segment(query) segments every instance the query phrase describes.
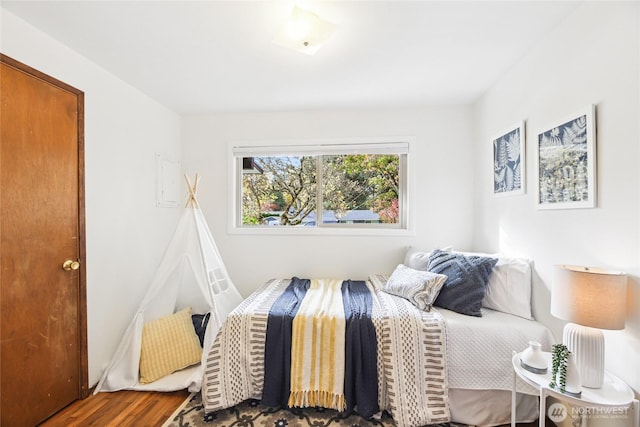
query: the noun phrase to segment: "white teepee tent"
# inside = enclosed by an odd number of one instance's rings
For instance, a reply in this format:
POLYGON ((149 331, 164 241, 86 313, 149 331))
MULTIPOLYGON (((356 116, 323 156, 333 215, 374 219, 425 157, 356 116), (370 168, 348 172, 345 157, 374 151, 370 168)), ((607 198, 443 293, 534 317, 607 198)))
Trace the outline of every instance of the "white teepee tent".
POLYGON ((186 208, 156 273, 133 319, 127 329, 111 361, 95 389, 94 394, 100 391, 113 391, 125 389, 138 390, 172 391, 187 388, 192 392, 200 390, 204 367, 208 352, 222 323, 227 316, 243 299, 233 284, 227 272, 205 219, 196 199, 196 194, 199 178, 196 174, 194 185, 185 175, 189 188, 190 195, 186 208), (139 384, 139 368, 143 325, 156 319, 173 314, 175 311, 191 305, 193 313, 211 313, 204 338, 202 359, 200 364, 174 373, 151 383, 139 384))

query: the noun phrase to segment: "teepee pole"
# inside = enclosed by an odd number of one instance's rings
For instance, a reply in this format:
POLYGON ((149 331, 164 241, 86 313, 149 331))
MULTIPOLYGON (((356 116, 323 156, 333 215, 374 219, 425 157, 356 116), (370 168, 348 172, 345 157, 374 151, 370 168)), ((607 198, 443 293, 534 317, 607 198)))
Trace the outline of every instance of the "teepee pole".
POLYGON ((189 193, 189 197, 185 205, 185 208, 190 205, 194 208, 199 208, 199 204, 196 197, 197 192, 197 188, 200 178, 198 173, 196 173, 193 185, 187 174, 184 175, 186 181, 188 186, 189 193))

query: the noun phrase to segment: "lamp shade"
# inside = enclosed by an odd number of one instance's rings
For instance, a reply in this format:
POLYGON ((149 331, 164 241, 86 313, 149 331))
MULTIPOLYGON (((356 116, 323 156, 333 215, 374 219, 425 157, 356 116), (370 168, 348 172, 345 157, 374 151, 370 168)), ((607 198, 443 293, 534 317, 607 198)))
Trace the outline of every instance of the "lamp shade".
POLYGON ((601 329, 615 330, 624 329, 626 316, 626 294, 627 276, 622 272, 586 267, 567 265, 559 265, 552 284, 551 305, 551 315, 584 326, 601 329))

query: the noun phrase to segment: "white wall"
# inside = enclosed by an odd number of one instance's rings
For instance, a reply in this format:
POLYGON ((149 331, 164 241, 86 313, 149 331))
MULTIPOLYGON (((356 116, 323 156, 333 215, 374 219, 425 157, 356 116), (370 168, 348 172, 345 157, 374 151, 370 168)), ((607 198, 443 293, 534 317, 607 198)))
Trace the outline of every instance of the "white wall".
POLYGON ((85 153, 86 195, 87 289, 89 385, 94 386, 99 379, 104 365, 109 361, 128 323, 132 317, 157 266, 176 224, 181 209, 155 208, 155 153, 164 153, 175 159, 180 159, 180 117, 84 58, 5 10, 1 9, 1 52, 85 92, 85 153))
POLYGON ((476 166, 474 245, 477 250, 513 252, 534 258, 537 274, 533 297, 535 317, 551 327, 560 342, 563 323, 549 313, 550 288, 554 264, 573 264, 625 270, 629 275, 628 308, 626 329, 622 331, 606 331, 606 367, 625 380, 638 392, 640 387, 640 178, 637 165, 640 158, 639 103, 639 2, 586 2, 579 7, 515 67, 508 72, 477 104, 474 113, 475 122, 476 166), (596 104, 598 201, 596 209, 552 210, 537 210, 537 191, 535 179, 537 133, 549 125, 572 114, 589 104, 596 104), (491 136, 522 119, 526 119, 527 155, 527 190, 525 195, 506 198, 493 198, 491 136))
POLYGON ((390 273, 402 259, 407 245, 430 249, 438 245, 452 245, 467 249, 471 243, 472 186, 471 119, 469 107, 440 107, 442 108, 381 111, 344 111, 244 114, 225 114, 185 118, 183 122, 183 169, 191 174, 199 172, 202 177, 199 200, 233 281, 245 297, 266 280, 275 277, 331 277, 361 279, 372 273, 390 273), (369 137, 375 136, 415 136, 415 143, 410 147, 413 176, 416 227, 414 236, 273 236, 228 234, 228 221, 229 161, 227 148, 230 141, 311 139, 369 137))

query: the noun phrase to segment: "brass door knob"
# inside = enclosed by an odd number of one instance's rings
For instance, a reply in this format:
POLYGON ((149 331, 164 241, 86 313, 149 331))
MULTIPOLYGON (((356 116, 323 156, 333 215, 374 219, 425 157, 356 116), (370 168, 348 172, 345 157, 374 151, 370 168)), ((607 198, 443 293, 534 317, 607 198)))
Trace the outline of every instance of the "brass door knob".
POLYGON ((63 263, 62 268, 66 271, 78 270, 80 265, 79 261, 67 260, 63 263))

